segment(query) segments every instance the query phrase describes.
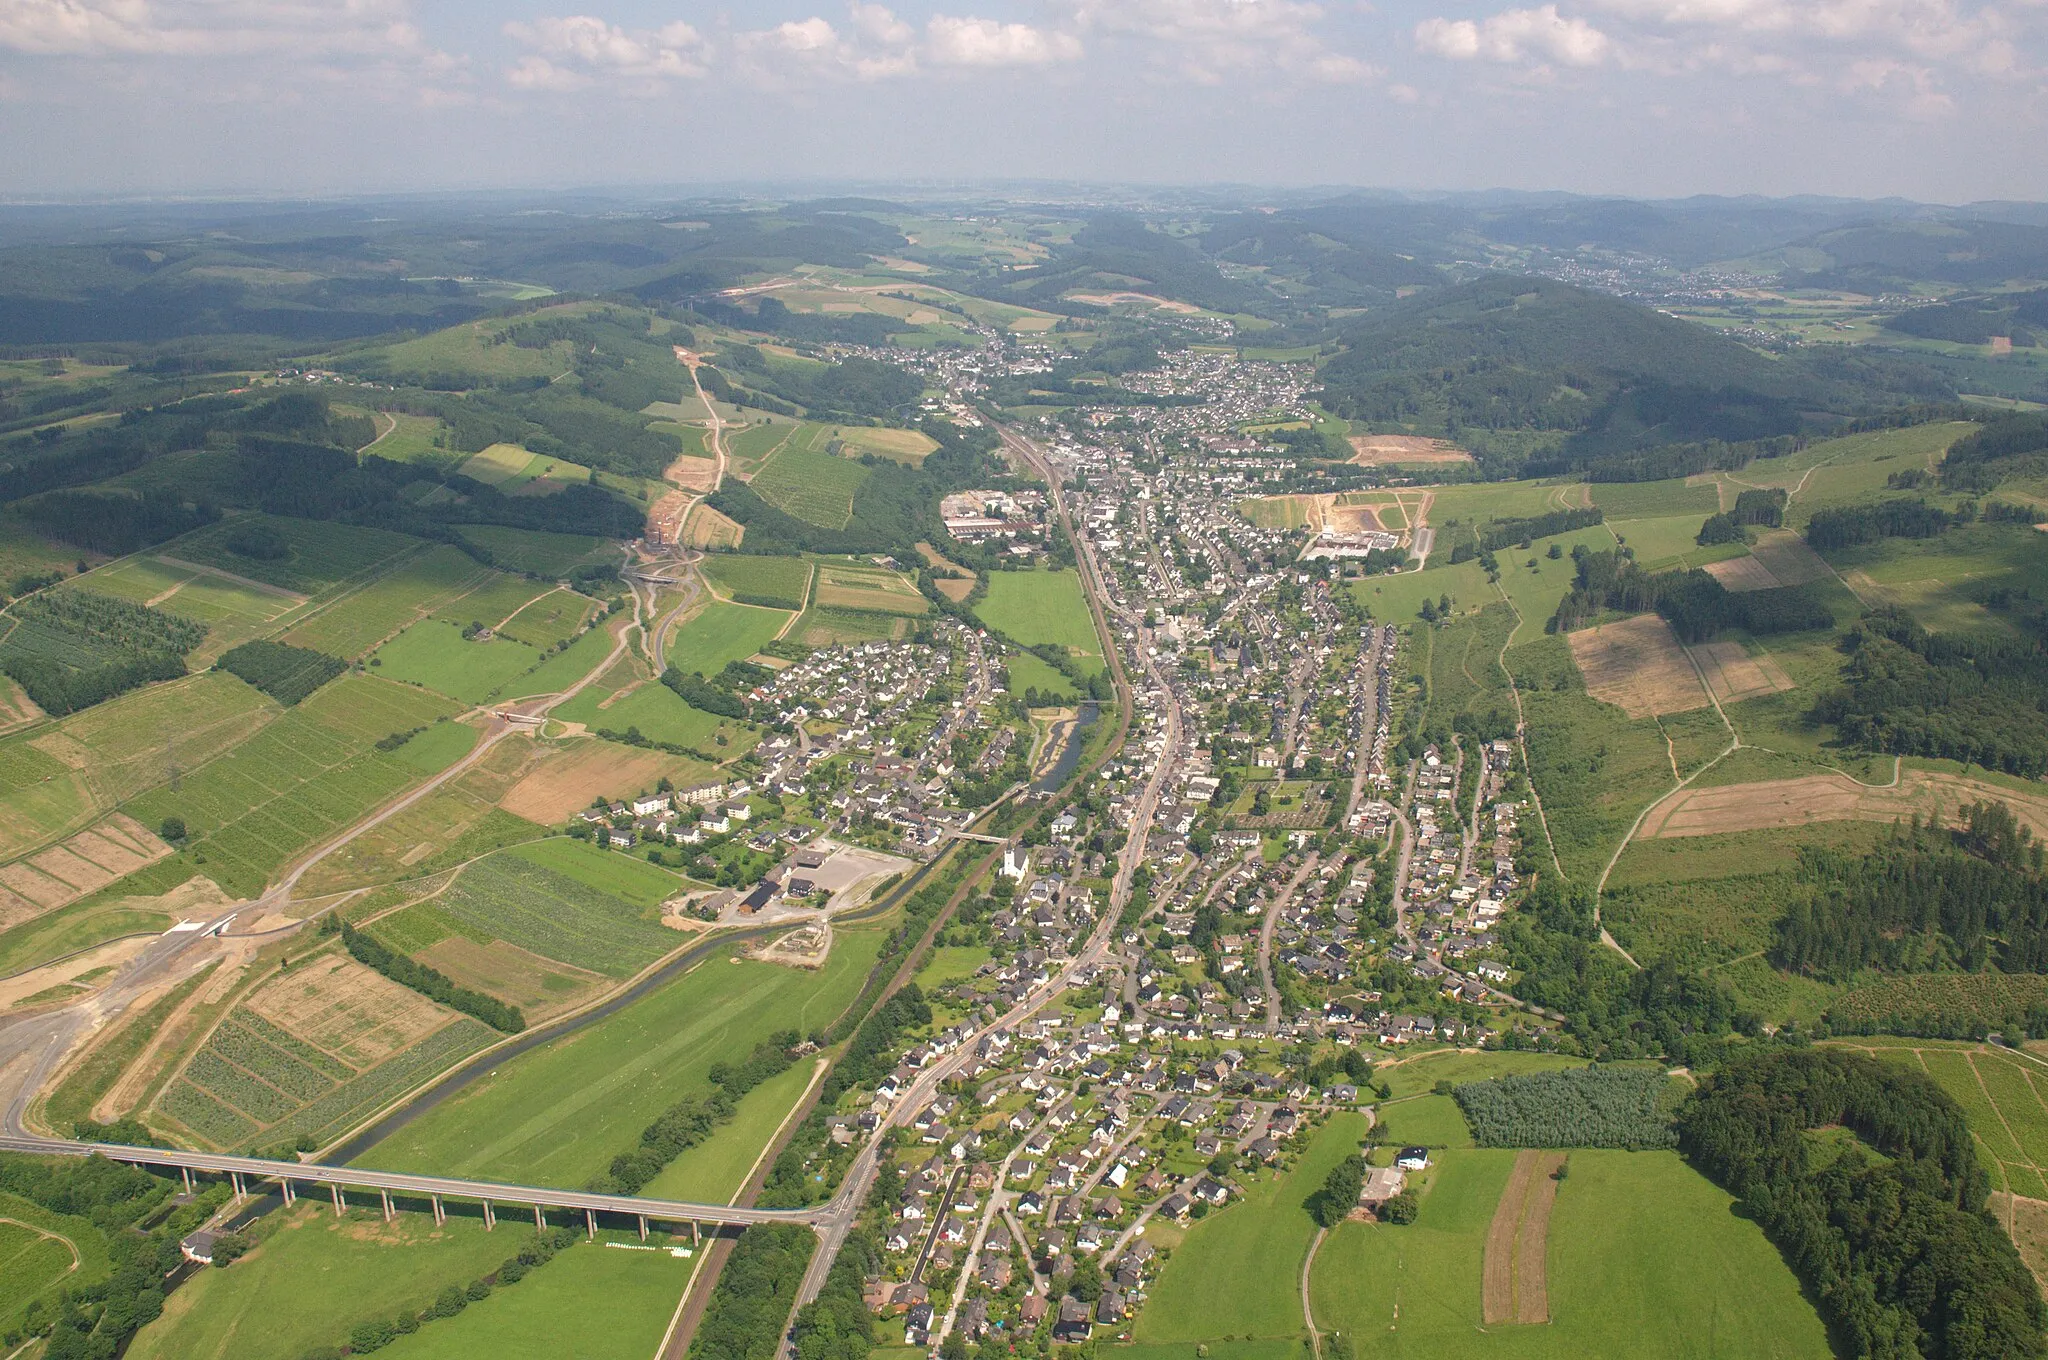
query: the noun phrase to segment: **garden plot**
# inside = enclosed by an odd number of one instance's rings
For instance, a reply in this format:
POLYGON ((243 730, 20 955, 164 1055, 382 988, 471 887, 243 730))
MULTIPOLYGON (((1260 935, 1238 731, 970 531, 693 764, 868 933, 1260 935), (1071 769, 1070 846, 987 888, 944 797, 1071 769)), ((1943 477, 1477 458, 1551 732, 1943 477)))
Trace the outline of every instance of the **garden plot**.
POLYGON ((264 1136, 280 1138, 305 1134, 324 1144, 408 1089, 496 1039, 490 1029, 437 1004, 338 953, 329 953, 272 977, 226 1017, 159 1099, 159 1111, 218 1146, 240 1146, 264 1136))
POLYGON ((77 900, 129 873, 172 854, 172 848, 130 817, 117 813, 64 842, 0 869, 0 930, 77 900))
POLYGON ((1632 719, 1686 711, 1705 706, 1709 700, 1693 667, 1665 621, 1655 614, 1643 614, 1613 624, 1597 625, 1566 636, 1589 695, 1619 707, 1632 719))

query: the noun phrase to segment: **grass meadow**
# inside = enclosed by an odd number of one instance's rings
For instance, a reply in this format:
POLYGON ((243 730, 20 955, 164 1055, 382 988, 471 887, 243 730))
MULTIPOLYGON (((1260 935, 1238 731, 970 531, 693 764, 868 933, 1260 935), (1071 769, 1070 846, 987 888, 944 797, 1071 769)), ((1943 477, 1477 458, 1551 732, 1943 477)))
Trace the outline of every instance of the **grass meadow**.
POLYGON ((500 636, 485 641, 465 639, 461 626, 443 619, 430 619, 414 625, 379 649, 371 661, 384 678, 422 687, 469 704, 481 703, 536 666, 541 657, 537 648, 500 636))
POLYGON ((1481 1302, 1482 1266, 1487 1231, 1517 1154, 1510 1150, 1463 1150, 1440 1152, 1414 1225, 1344 1223, 1330 1235, 1316 1261, 1311 1288, 1318 1325, 1344 1334, 1361 1360, 1493 1360, 1573 1360, 1585 1356, 1694 1356, 1752 1360, 1824 1360, 1831 1354, 1824 1327, 1791 1272, 1754 1223, 1736 1213, 1732 1199, 1668 1152, 1573 1151, 1551 1222, 1547 1257, 1550 1321, 1547 1325, 1483 1324, 1481 1302))
POLYGON ((568 534, 485 525, 466 525, 456 530, 465 540, 488 551, 500 566, 511 571, 532 572, 543 577, 562 578, 580 566, 616 562, 619 552, 613 541, 589 535, 568 534))
POLYGON ((517 1283, 393 1343, 383 1351, 392 1360, 552 1360, 573 1355, 578 1360, 642 1360, 654 1354, 697 1261, 660 1251, 610 1249, 601 1244, 578 1243, 517 1283))
POLYGON ((252 513, 231 516, 162 545, 157 555, 212 567, 289 591, 311 595, 373 574, 400 555, 422 548, 422 541, 406 535, 363 526, 252 513), (251 557, 235 552, 228 544, 240 531, 253 526, 264 527, 285 541, 287 554, 276 559, 251 557))
POLYGON ((807 602, 813 573, 812 564, 798 558, 724 554, 713 554, 706 557, 701 566, 702 573, 720 593, 729 597, 739 595, 751 597, 758 603, 770 602, 791 610, 801 610, 807 602))
POLYGON ((1048 644, 1064 647, 1074 657, 1092 659, 1100 665, 1101 648, 1076 570, 991 572, 986 596, 974 610, 985 623, 1026 646, 1048 644))
POLYGON ((1165 1267, 1132 1331, 1138 1342, 1198 1341, 1223 1337, 1291 1337, 1306 1334, 1299 1289, 1299 1268, 1316 1230, 1302 1203, 1344 1157, 1356 1151, 1368 1128, 1363 1115, 1338 1114, 1315 1133, 1307 1151, 1289 1171, 1252 1183, 1242 1200, 1193 1224, 1165 1267))
POLYGON ((522 1232, 517 1217, 508 1215, 504 1230, 487 1234, 479 1218, 452 1204, 446 1226, 436 1228, 430 1215, 408 1212, 385 1225, 378 1210, 356 1209, 337 1219, 326 1202, 309 1196, 291 1210, 281 1211, 259 1245, 229 1270, 199 1270, 167 1299, 164 1315, 140 1332, 126 1353, 135 1360, 277 1360, 344 1343, 355 1323, 422 1310, 449 1284, 467 1284, 515 1254, 531 1227, 522 1232))
POLYGON ((716 956, 606 1020, 510 1060, 369 1151, 358 1161, 379 1168, 439 1172, 526 1183, 571 1185, 582 1184, 638 1139, 641 1129, 672 1102, 703 1088, 713 1062, 737 1060, 776 1029, 811 1029, 831 1022, 857 994, 886 934, 883 926, 837 930, 834 950, 825 968, 817 973, 716 956))
POLYGON ((694 708, 662 683, 645 680, 623 698, 615 698, 603 685, 592 685, 552 713, 565 722, 584 723, 588 728, 624 732, 636 727, 648 739, 686 746, 724 758, 737 755, 756 740, 755 732, 742 723, 694 708))
POLYGON ((678 627, 666 645, 666 660, 686 673, 716 674, 728 663, 755 655, 781 631, 790 616, 783 611, 714 600, 678 627))
POLYGON ((777 449, 754 475, 749 485, 762 499, 789 514, 825 529, 843 529, 852 519, 854 497, 871 471, 862 463, 809 447, 819 441, 814 436, 809 442, 795 437, 777 449))
POLYGON ((491 576, 489 571, 453 547, 439 545, 338 599, 320 606, 279 640, 353 661, 363 656, 391 636, 451 602, 491 576))

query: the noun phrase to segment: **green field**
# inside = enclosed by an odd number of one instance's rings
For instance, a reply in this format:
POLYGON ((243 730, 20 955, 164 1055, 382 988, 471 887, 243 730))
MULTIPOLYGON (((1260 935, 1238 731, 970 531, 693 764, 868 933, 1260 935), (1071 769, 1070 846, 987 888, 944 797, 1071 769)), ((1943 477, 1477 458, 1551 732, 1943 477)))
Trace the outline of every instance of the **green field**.
POLYGON ((636 858, 598 849, 589 843, 557 835, 516 848, 510 854, 620 898, 640 908, 655 907, 679 891, 687 882, 679 874, 636 858))
POLYGON ((616 639, 602 625, 588 630, 567 648, 542 662, 537 668, 522 677, 517 688, 522 695, 558 694, 572 687, 604 662, 616 645, 616 639))
POLYGON ((498 636, 527 644, 545 651, 574 637, 592 614, 595 604, 590 598, 570 590, 557 589, 542 594, 530 601, 497 628, 498 636))
POLYGON ((665 648, 668 662, 685 672, 713 676, 729 662, 754 656, 781 631, 789 616, 785 612, 714 600, 676 629, 665 648))
POLYGON ((374 750, 374 743, 386 735, 428 725, 454 711, 450 703, 425 693, 362 675, 343 676, 226 753, 182 773, 178 787, 157 787, 125 809, 149 827, 174 814, 184 819, 205 859, 205 873, 232 891, 254 891, 297 850, 399 792, 420 774, 417 765, 374 750))
POLYGON ((1406 571, 1361 578, 1347 585, 1354 598, 1366 606, 1375 620, 1385 623, 1406 624, 1416 622, 1422 602, 1439 603, 1442 596, 1449 595, 1454 610, 1461 611, 1480 607, 1498 597, 1476 558, 1451 566, 1431 566, 1422 572, 1406 571))
POLYGON ((1824 1360, 1831 1354, 1823 1326, 1786 1265, 1752 1220, 1735 1214, 1731 1198, 1668 1152, 1573 1151, 1550 1225, 1547 1265, 1549 1325, 1484 1324, 1481 1306, 1482 1263, 1487 1230, 1517 1154, 1502 1149, 1440 1152, 1416 1223, 1405 1227, 1349 1222, 1334 1230, 1318 1257, 1311 1286, 1318 1326, 1344 1333, 1359 1356, 1552 1360, 1593 1356, 1794 1357, 1824 1360))
POLYGON ((800 439, 792 439, 774 452, 753 477, 749 485, 763 500, 791 515, 826 529, 844 529, 852 518, 854 498, 871 469, 856 461, 806 447, 800 439))
POLYGON ((1026 646, 1049 644, 1063 647, 1076 658, 1092 658, 1100 664, 1101 647, 1077 572, 1072 569, 990 573, 986 597, 974 609, 984 622, 1026 646))
POLYGON ((362 455, 377 457, 397 462, 441 462, 457 455, 445 446, 445 425, 438 417, 413 415, 400 412, 388 412, 375 415, 376 424, 385 431, 361 451, 362 455))
POLYGON ((712 1063, 739 1059, 777 1028, 809 1029, 829 1024, 857 994, 881 945, 884 927, 841 929, 828 965, 819 973, 716 957, 602 1022, 511 1060, 366 1153, 359 1162, 379 1168, 442 1172, 533 1184, 580 1185, 605 1168, 668 1105, 703 1086, 712 1063))
POLYGON ((726 596, 742 595, 752 597, 754 603, 774 603, 791 610, 800 610, 806 605, 812 573, 812 565, 798 558, 755 556, 732 554, 712 554, 704 559, 701 570, 717 591, 726 596))
POLYGON ((456 529, 463 539, 489 552, 493 561, 506 570, 528 572, 547 578, 562 578, 581 566, 615 562, 620 554, 613 541, 591 536, 482 525, 465 525, 456 529))
MULTIPOLYGON (((615 977, 626 977, 683 943, 685 937, 660 925, 644 880, 606 867, 590 868, 551 847, 540 854, 578 872, 572 875, 514 850, 491 855, 466 867, 456 881, 436 899, 436 907, 481 936, 496 938, 542 956, 615 977), (635 889, 637 901, 614 894, 609 883, 592 883, 616 873, 635 889)), ((641 862, 637 866, 667 880, 670 893, 681 886, 681 879, 641 862)))
POLYGON ((1214 1337, 1289 1337, 1306 1333, 1298 1282, 1301 1264, 1316 1228, 1301 1203, 1342 1159, 1356 1151, 1368 1128, 1363 1115, 1339 1114, 1316 1133, 1308 1151, 1289 1172, 1252 1184, 1242 1201, 1215 1212, 1191 1227, 1165 1267, 1132 1331, 1138 1342, 1198 1341, 1214 1337))
POLYGON ((1905 609, 1930 631, 2012 631, 2009 625, 1981 602, 1994 591, 2005 587, 2019 593, 2048 579, 2048 535, 2028 526, 1982 524, 1957 528, 1929 540, 1885 539, 1874 544, 1831 550, 1825 556, 1864 603, 1873 606, 1891 604, 1905 609))
POLYGON ((814 1062, 803 1060, 749 1092, 740 1102, 734 1120, 716 1129, 702 1144, 684 1151, 671 1165, 642 1188, 642 1196, 701 1203, 728 1203, 737 1195, 752 1168, 813 1079, 814 1062))
POLYGON ((1438 1081, 1467 1082, 1487 1080, 1506 1075, 1558 1070, 1585 1065, 1583 1060, 1562 1055, 1503 1051, 1469 1052, 1449 1048, 1410 1057, 1398 1057, 1376 1065, 1374 1077, 1387 1083, 1393 1101, 1430 1092, 1438 1081))
POLYGON ((453 547, 438 545, 332 603, 320 606, 280 640, 351 660, 359 659, 384 640, 488 578, 488 571, 453 547))
MULTIPOLYGON (((137 555, 117 561, 74 580, 78 588, 158 607, 208 625, 208 635, 188 657, 189 666, 202 667, 230 648, 269 631, 303 606, 298 600, 277 592, 261 591, 209 571, 169 565, 154 558, 137 555)), ((58 589, 73 588, 70 582, 58 589)))
POLYGON ((821 648, 902 637, 907 628, 907 622, 899 616, 864 611, 814 607, 805 611, 792 626, 787 636, 801 645, 814 648, 821 648))
POLYGON ((89 1288, 104 1282, 111 1271, 106 1233, 86 1218, 54 1213, 37 1203, 0 1191, 0 1218, 14 1221, 0 1224, 0 1277, 9 1285, 0 1304, 0 1330, 13 1328, 21 1310, 57 1291, 89 1288), (73 1269, 72 1248, 77 1249, 77 1269, 73 1269))
POLYGON ((376 372, 393 378, 420 380, 449 376, 469 377, 478 381, 509 378, 552 378, 573 368, 572 346, 566 339, 538 349, 494 341, 501 327, 475 323, 456 326, 378 349, 369 356, 376 372))
POLYGON ((1681 567, 1695 567, 1746 555, 1749 549, 1742 543, 1728 543, 1701 547, 1696 540, 1704 517, 1687 513, 1674 516, 1623 520, 1610 517, 1604 526, 1625 546, 1634 551, 1639 562, 1648 570, 1666 570, 1681 567))
POLYGON ((738 755, 755 744, 756 734, 741 723, 691 707, 666 685, 646 680, 623 699, 613 699, 606 685, 593 684, 551 714, 564 721, 622 733, 634 727, 651 740, 686 746, 724 758, 738 755), (722 734, 727 744, 718 744, 722 734))
POLYGON ((1048 695, 1060 702, 1071 701, 1079 697, 1074 683, 1048 663, 1031 653, 1019 653, 1006 658, 1004 664, 1007 675, 1007 687, 1011 693, 1020 696, 1030 689, 1036 689, 1043 695, 1048 695))
POLYGON ((513 1286, 498 1290, 454 1317, 436 1321, 383 1349, 392 1360, 559 1360, 644 1360, 655 1353, 696 1262, 694 1258, 678 1258, 665 1251, 619 1249, 584 1243, 562 1252, 513 1286))
POLYGON ((160 556, 209 566, 287 590, 313 595, 341 583, 366 577, 399 555, 422 547, 421 541, 402 534, 363 526, 252 513, 232 516, 166 543, 157 551, 160 556), (288 551, 282 558, 251 557, 233 551, 228 542, 250 526, 261 526, 283 539, 288 551))
POLYGON ((423 687, 470 704, 480 704, 538 665, 541 653, 532 646, 498 636, 485 641, 464 639, 462 627, 442 619, 430 619, 414 625, 379 649, 370 661, 384 678, 423 687))
POLYGON ((1611 520, 1625 520, 1684 515, 1701 520, 1720 511, 1720 498, 1716 486, 1710 483, 1689 484, 1685 478, 1633 483, 1592 483, 1589 488, 1592 501, 1611 520))
POLYGON ((500 1231, 487 1233, 479 1218, 455 1211, 440 1229, 426 1213, 404 1213, 387 1226, 379 1214, 358 1208, 339 1220, 321 1200, 310 1197, 280 1215, 260 1246, 227 1270, 200 1270, 170 1296, 163 1316, 140 1332, 126 1354, 136 1360, 290 1360, 318 1347, 343 1345, 355 1323, 423 1310, 448 1284, 463 1284, 495 1270, 531 1233, 530 1221, 522 1233, 513 1217, 500 1231))

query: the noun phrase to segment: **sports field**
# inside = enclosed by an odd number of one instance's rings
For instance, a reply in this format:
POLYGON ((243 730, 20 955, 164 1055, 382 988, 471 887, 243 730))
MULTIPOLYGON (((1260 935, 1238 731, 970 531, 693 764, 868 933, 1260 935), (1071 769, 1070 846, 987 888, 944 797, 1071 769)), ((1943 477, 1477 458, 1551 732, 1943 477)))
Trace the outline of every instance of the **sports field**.
POLYGON ((667 661, 686 673, 717 674, 729 662, 749 658, 776 637, 790 617, 782 611, 714 600, 678 627, 666 645, 667 661))
POLYGON ((1316 1261, 1311 1294, 1319 1327, 1344 1333, 1359 1357, 1574 1359, 1587 1356, 1829 1357, 1826 1332, 1791 1272, 1752 1220, 1735 1215, 1731 1198, 1668 1152, 1574 1151, 1547 1228, 1547 1325, 1487 1324, 1482 1293, 1486 1239, 1518 1155, 1509 1150, 1453 1150, 1438 1152, 1412 1226, 1347 1221, 1331 1233, 1316 1261))
POLYGON ((338 1220, 327 1203, 308 1198, 284 1213, 261 1245, 228 1270, 200 1270, 169 1296, 163 1316, 140 1332, 126 1354, 136 1360, 278 1360, 344 1344, 355 1323, 424 1310, 448 1284, 462 1285, 494 1270, 531 1234, 530 1218, 522 1234, 515 1219, 487 1234, 479 1218, 451 1203, 447 1225, 437 1228, 429 1214, 403 1213, 387 1226, 379 1213, 357 1208, 338 1220))
POLYGON ((986 595, 975 611, 987 624, 1025 645, 1051 644, 1066 648, 1071 655, 1101 661, 1100 645, 1076 570, 1072 569, 990 573, 986 595))
POLYGON ((442 1172, 534 1184, 579 1185, 605 1168, 663 1108, 703 1086, 712 1063, 737 1059, 778 1028, 810 1029, 830 1023, 856 995, 880 947, 883 927, 841 930, 827 966, 817 974, 754 961, 711 960, 597 1025, 512 1059, 358 1159, 378 1168, 442 1172))
POLYGON ((1277 1177, 1268 1175, 1250 1186, 1242 1201, 1214 1212, 1191 1227, 1165 1267, 1132 1330, 1138 1342, 1196 1341, 1214 1337, 1285 1337, 1305 1334, 1298 1273, 1316 1227, 1301 1203, 1343 1158, 1357 1151, 1368 1125, 1363 1115, 1339 1114, 1315 1134, 1309 1149, 1292 1169, 1277 1177))

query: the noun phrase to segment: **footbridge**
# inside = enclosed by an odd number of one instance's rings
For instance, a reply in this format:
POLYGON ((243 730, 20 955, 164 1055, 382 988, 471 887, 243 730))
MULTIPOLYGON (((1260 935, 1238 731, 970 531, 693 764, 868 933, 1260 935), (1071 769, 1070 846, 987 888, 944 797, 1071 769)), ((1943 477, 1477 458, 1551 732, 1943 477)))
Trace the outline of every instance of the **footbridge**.
POLYGON ((274 1184, 288 1205, 300 1194, 327 1192, 338 1215, 346 1209, 349 1191, 376 1194, 387 1221, 395 1214, 394 1195, 428 1203, 437 1223, 445 1221, 447 1201, 481 1204, 486 1228, 494 1227, 499 1207, 531 1208, 538 1226, 545 1210, 582 1211, 587 1231, 594 1235, 598 1213, 635 1219, 643 1241, 652 1222, 688 1227, 701 1238, 701 1228, 783 1223, 823 1230, 836 1213, 831 1204, 802 1209, 761 1209, 519 1185, 200 1152, 34 1137, 0 1136, 0 1151, 45 1155, 80 1156, 98 1155, 113 1161, 181 1172, 189 1190, 195 1173, 227 1176, 239 1197, 274 1184))

